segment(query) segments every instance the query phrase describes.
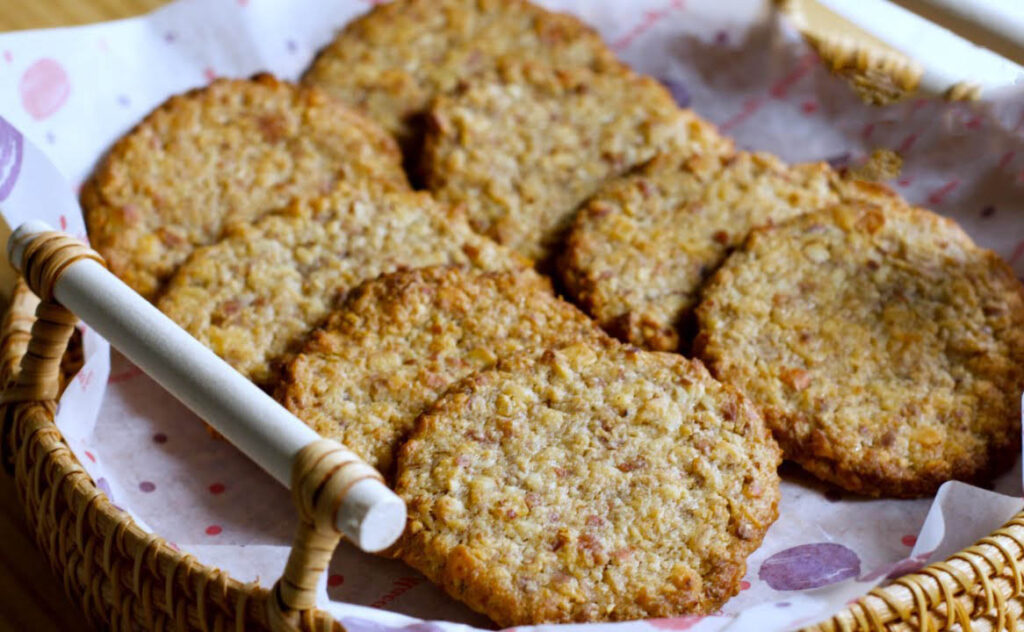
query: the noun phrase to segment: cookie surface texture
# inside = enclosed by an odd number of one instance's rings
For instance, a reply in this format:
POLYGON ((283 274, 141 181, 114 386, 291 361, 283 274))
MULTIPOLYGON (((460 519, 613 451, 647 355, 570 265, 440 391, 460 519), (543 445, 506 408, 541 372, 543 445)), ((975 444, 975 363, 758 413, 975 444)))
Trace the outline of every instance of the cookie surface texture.
POLYGON ((600 343, 580 343, 537 356, 517 356, 455 384, 417 423, 417 429, 399 454, 397 490, 409 506, 409 525, 399 545, 399 555, 454 596, 504 626, 544 622, 627 620, 711 612, 739 590, 747 555, 756 548, 777 514, 779 450, 753 406, 736 390, 715 381, 701 365, 674 354, 647 353, 608 339, 600 343))
POLYGON ((560 275, 570 295, 609 332, 623 340, 649 349, 673 351, 685 346, 692 335, 692 311, 698 300, 702 284, 753 228, 839 202, 835 173, 824 163, 788 166, 769 154, 740 152, 731 157, 662 155, 626 176, 609 182, 585 204, 576 217, 559 264, 560 275))
POLYGON ((180 268, 157 305, 161 310, 246 376, 263 385, 274 377, 276 365, 283 355, 297 350, 303 338, 329 314, 343 294, 366 279, 404 268, 449 264, 470 265, 488 269, 501 269, 522 265, 522 260, 494 243, 472 232, 461 216, 422 193, 342 185, 329 195, 295 202, 284 210, 267 216, 253 224, 236 224, 228 228, 224 240, 199 250, 180 268))
POLYGON ((582 67, 597 70, 619 68, 619 62, 594 31, 573 16, 551 12, 522 0, 400 0, 378 6, 346 26, 331 44, 321 51, 302 80, 321 87, 333 95, 362 109, 406 145, 415 136, 416 118, 424 111, 433 97, 451 91, 469 77, 492 69, 497 58, 509 54, 547 65, 582 67))
POLYGON ((379 126, 316 89, 297 87, 264 74, 249 80, 218 80, 206 87, 170 98, 115 144, 83 187, 81 197, 91 243, 106 259, 111 270, 146 298, 153 299, 173 272, 195 248, 216 241, 227 223, 253 220, 290 202, 293 198, 328 191, 338 182, 371 178, 387 182, 398 188, 408 188, 396 143, 379 126))
POLYGON ((1012 461, 1020 446, 1020 394, 1024 384, 1024 307, 1021 286, 1007 265, 994 253, 977 247, 955 223, 930 212, 904 205, 884 207, 842 205, 753 232, 743 248, 735 252, 710 281, 697 312, 700 331, 694 347, 719 379, 737 386, 758 406, 787 456, 818 477, 860 494, 905 497, 931 494, 946 480, 980 481, 1012 461))
POLYGON ((670 94, 656 80, 626 72, 596 73, 580 69, 560 71, 532 64, 503 63, 495 75, 468 82, 465 88, 437 99, 430 111, 422 158, 424 183, 439 199, 464 206, 474 229, 536 261, 545 262, 556 250, 577 209, 606 179, 617 176, 661 151, 675 150, 683 154, 728 152, 732 146, 713 127, 688 110, 679 109, 670 94))
POLYGON ((576 341, 604 336, 596 324, 571 304, 556 297, 547 279, 532 270, 489 272, 450 267, 435 267, 393 273, 360 285, 286 367, 276 396, 285 406, 324 436, 338 439, 384 473, 390 473, 396 449, 412 429, 415 418, 457 380, 524 349, 557 348, 576 341))

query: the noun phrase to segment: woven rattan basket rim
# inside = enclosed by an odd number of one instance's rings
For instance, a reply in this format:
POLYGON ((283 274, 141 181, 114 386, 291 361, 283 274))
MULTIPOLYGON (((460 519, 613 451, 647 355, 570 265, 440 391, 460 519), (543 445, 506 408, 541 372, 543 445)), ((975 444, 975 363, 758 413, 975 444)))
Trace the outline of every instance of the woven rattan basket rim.
MULTIPOLYGON (((263 606, 268 591, 256 584, 243 584, 224 572, 177 550, 161 537, 145 532, 128 514, 115 507, 83 469, 57 430, 51 413, 35 405, 35 420, 20 424, 5 418, 3 444, 12 448, 6 457, 14 462, 15 483, 29 523, 72 599, 80 603, 90 618, 108 629, 153 629, 244 630, 268 628, 263 606), (146 582, 146 573, 165 580, 158 590, 146 582), (58 487, 66 489, 62 506, 58 487)), ((853 602, 847 609, 806 630, 898 630, 932 629, 1017 630, 1023 609, 1020 597, 1024 586, 1024 512, 1020 512, 1003 527, 950 558, 903 577, 853 602)), ((0 329, 0 362, 8 378, 24 353, 36 302, 25 285, 19 282, 0 329)), ((341 629, 326 612, 316 610, 303 619, 307 627, 318 629, 341 629)), ((23 411, 34 404, 16 404, 23 411)))
MULTIPOLYGON (((113 504, 85 471, 56 429, 52 414, 19 423, 11 419, 30 405, 16 404, 3 421, 4 468, 14 470, 15 486, 29 526, 72 600, 79 604, 93 624, 102 629, 239 630, 268 629, 264 603, 269 591, 258 583, 242 583, 221 569, 202 563, 156 534, 147 533, 131 516, 113 504)), ((38 301, 23 282, 18 281, 0 327, 0 363, 6 387, 27 347, 28 335, 38 301)), ((342 629, 327 613, 317 610, 303 619, 307 627, 321 630, 342 629)))

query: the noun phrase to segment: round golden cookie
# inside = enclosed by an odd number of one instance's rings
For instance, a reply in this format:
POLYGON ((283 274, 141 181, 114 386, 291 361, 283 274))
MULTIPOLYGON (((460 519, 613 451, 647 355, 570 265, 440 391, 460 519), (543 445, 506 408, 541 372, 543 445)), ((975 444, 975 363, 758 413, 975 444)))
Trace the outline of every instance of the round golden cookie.
POLYGON ((342 184, 327 196, 295 201, 283 211, 272 214, 252 224, 242 223, 228 227, 221 242, 196 250, 169 283, 158 303, 160 309, 244 375, 263 385, 275 375, 275 367, 284 354, 295 351, 303 338, 331 312, 339 297, 365 279, 404 268, 446 264, 470 265, 491 270, 526 265, 519 257, 473 232, 458 213, 433 201, 428 194, 369 186, 354 187, 342 184))
POLYGON ((578 207, 605 182, 662 151, 675 150, 684 155, 729 152, 732 145, 691 111, 679 109, 670 94, 656 80, 627 72, 597 73, 584 69, 556 70, 536 64, 503 63, 496 73, 469 81, 464 88, 436 100, 430 112, 422 156, 424 183, 442 201, 464 205, 473 228, 533 259, 545 262, 555 250, 578 207))
POLYGON ((838 202, 838 177, 824 162, 789 166, 769 154, 741 152, 729 157, 663 154, 628 175, 608 183, 586 203, 576 217, 559 263, 560 274, 569 295, 608 331, 621 339, 650 349, 674 351, 686 346, 692 336, 692 314, 704 282, 753 228, 838 202))
POLYGON ((551 66, 617 69, 621 65, 594 30, 570 15, 551 12, 523 0, 399 0, 378 6, 346 26, 331 44, 321 51, 303 78, 304 83, 320 86, 333 95, 361 108, 408 147, 416 136, 417 120, 434 96, 451 91, 469 76, 493 69, 497 58, 508 54, 551 66))
POLYGON ((391 183, 396 188, 408 188, 399 152, 392 138, 377 125, 314 88, 300 88, 263 74, 248 80, 218 80, 207 86, 169 99, 114 145, 82 190, 81 198, 91 243, 105 257, 111 270, 142 295, 153 300, 169 277, 194 249, 218 240, 223 226, 234 221, 251 221, 288 203, 291 199, 329 191, 336 182, 372 178, 391 183))
POLYGON ((458 598, 503 626, 552 622, 610 621, 711 613, 739 590, 748 557, 777 516, 780 452, 754 407, 737 390, 714 380, 701 364, 674 354, 644 352, 606 338, 535 354, 521 354, 457 383, 419 419, 415 433, 399 452, 396 492, 408 503, 409 521, 397 555, 458 598))
POLYGON ((433 267, 389 274, 365 283, 353 291, 323 329, 317 330, 284 371, 276 393, 280 402, 324 436, 336 438, 383 472, 390 473, 398 445, 411 432, 416 417, 442 394, 450 384, 474 372, 493 366, 498 360, 524 349, 557 347, 604 334, 585 314, 555 295, 548 280, 532 270, 492 272, 450 267, 433 267))
POLYGON ((734 253, 709 282, 697 311, 700 332, 694 346, 718 378, 739 388, 757 404, 787 456, 812 473, 853 492, 876 496, 909 497, 931 494, 946 480, 980 481, 1011 461, 1020 449, 1020 394, 1024 386, 1024 291, 1008 266, 994 253, 977 247, 954 222, 922 209, 905 206, 841 205, 753 232, 742 249, 734 253))

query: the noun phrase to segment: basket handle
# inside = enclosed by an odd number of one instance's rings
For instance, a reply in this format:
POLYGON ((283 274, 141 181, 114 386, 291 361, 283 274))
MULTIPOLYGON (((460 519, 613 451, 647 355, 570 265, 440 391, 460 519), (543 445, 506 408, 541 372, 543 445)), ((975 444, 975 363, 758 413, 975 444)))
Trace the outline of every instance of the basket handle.
POLYGON ((21 271, 30 288, 42 299, 29 348, 14 386, 3 393, 3 402, 54 400, 60 361, 74 327, 75 314, 273 476, 290 487, 301 520, 286 567, 267 601, 272 630, 297 630, 304 613, 315 607, 315 589, 342 535, 365 551, 379 551, 393 544, 405 527, 406 505, 384 485, 381 475, 339 442, 322 438, 108 271, 101 257, 82 243, 35 220, 18 227, 8 243, 8 255, 14 267, 21 271))

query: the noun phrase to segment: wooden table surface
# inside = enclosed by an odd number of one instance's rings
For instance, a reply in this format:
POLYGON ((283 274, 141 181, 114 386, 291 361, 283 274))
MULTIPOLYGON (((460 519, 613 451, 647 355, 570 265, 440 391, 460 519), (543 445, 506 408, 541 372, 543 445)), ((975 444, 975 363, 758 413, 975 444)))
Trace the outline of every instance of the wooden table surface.
MULTIPOLYGON (((79 631, 83 629, 83 617, 80 606, 72 602, 65 594, 62 581, 51 572, 49 564, 38 549, 25 523, 22 508, 18 505, 13 481, 0 471, 0 631, 21 632, 79 631)), ((163 4, 168 0, 0 0, 0 31, 75 25, 128 17, 146 12, 163 4)))

